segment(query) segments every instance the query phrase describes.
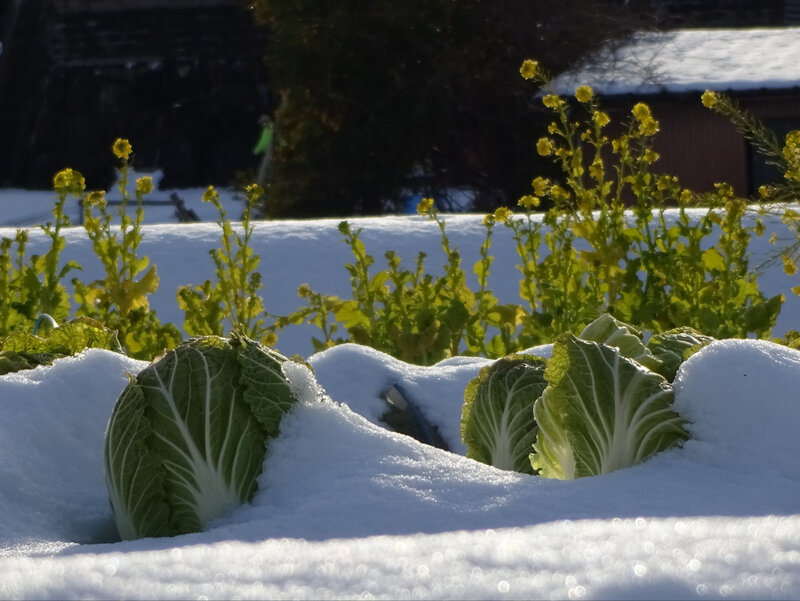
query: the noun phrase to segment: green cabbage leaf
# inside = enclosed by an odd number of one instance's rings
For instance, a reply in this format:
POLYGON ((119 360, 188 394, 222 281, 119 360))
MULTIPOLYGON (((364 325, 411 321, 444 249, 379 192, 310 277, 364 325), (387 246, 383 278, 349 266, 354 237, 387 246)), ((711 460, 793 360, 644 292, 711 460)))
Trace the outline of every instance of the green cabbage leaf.
POLYGON ((297 402, 282 368, 287 358, 241 335, 234 334, 228 339, 210 336, 190 339, 164 355, 133 378, 121 394, 114 408, 105 436, 105 470, 110 499, 119 534, 123 539, 168 536, 200 531, 210 522, 251 499, 256 491, 269 440, 278 434, 281 418, 297 402))
POLYGON ((656 370, 668 380, 673 381, 681 364, 693 353, 714 341, 714 338, 700 333, 689 327, 683 327, 670 330, 660 334, 654 334, 650 339, 647 345, 655 358, 661 363, 656 370))
POLYGON ((461 436, 467 447, 467 456, 501 469, 534 474, 529 455, 538 430, 533 416, 533 404, 547 386, 544 376, 546 360, 528 355, 513 355, 499 360, 481 369, 477 377, 470 381, 465 390, 465 401, 462 407, 461 436))
POLYGON ((681 443, 689 437, 684 421, 671 407, 674 395, 672 387, 663 376, 650 370, 622 354, 618 348, 564 334, 558 337, 544 375, 549 384, 534 405, 534 417, 539 429, 531 458, 532 465, 543 477, 567 479, 603 474, 640 463, 657 453, 681 443))

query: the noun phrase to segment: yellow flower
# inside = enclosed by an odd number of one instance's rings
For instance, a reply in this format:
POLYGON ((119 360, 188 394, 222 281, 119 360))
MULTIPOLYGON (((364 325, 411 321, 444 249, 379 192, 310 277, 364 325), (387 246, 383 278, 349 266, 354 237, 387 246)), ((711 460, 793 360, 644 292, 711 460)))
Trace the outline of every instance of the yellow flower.
POLYGON ((650 109, 648 105, 639 101, 633 108, 631 112, 636 119, 640 122, 644 121, 652 117, 650 109))
POLYGON ((512 211, 505 207, 500 206, 495 210, 494 217, 497 222, 504 222, 508 220, 512 215, 512 211))
POLYGON ((568 192, 558 184, 554 184, 550 189, 550 194, 555 200, 564 201, 569 200, 570 197, 568 192))
POLYGON ((658 132, 659 124, 652 116, 649 106, 644 103, 637 103, 632 110, 633 117, 639 122, 639 134, 645 136, 651 136, 658 132))
POLYGON ((693 199, 693 193, 690 189, 685 189, 681 191, 680 196, 680 201, 684 204, 689 204, 693 199))
POLYGON ((269 347, 274 346, 277 342, 278 338, 275 332, 268 332, 263 336, 261 341, 264 345, 269 347))
POLYGON ((593 89, 587 85, 578 87, 575 91, 575 96, 578 101, 582 103, 587 103, 593 99, 594 93, 593 89))
POLYGON ((85 179, 79 172, 69 168, 59 171, 54 177, 53 184, 55 191, 63 193, 71 193, 76 195, 81 194, 85 187, 85 179))
POLYGON ((260 185, 256 183, 252 183, 247 186, 245 190, 246 199, 248 203, 253 203, 257 200, 263 195, 264 191, 260 185))
POLYGON ((754 226, 754 231, 757 237, 762 237, 766 230, 766 227, 761 219, 757 219, 754 226))
POLYGON ((610 122, 610 118, 606 112, 600 111, 595 111, 592 116, 593 120, 598 127, 602 128, 606 126, 610 122))
POLYGON ((112 151, 115 156, 123 160, 127 160, 132 152, 132 148, 130 142, 126 139, 121 138, 117 138, 114 143, 112 147, 112 151))
POLYGON ((783 268, 785 273, 790 276, 794 275, 797 271, 797 267, 793 260, 787 255, 782 255, 783 268))
POLYGON ((302 283, 298 288, 297 292, 299 297, 304 298, 309 297, 312 293, 310 286, 306 283, 302 283))
POLYGON ((96 206, 102 208, 106 206, 105 191, 99 190, 101 191, 92 191, 85 197, 84 202, 84 207, 92 206, 96 206))
POLYGON ((219 195, 213 186, 209 186, 203 194, 202 197, 202 202, 206 202, 215 203, 219 201, 219 195))
POLYGON ((417 206, 417 213, 420 215, 427 215, 431 213, 434 209, 434 199, 428 197, 421 200, 417 206))
POLYGON ((777 234, 774 232, 772 232, 769 239, 769 244, 774 245, 777 241, 777 234))
POLYGON ((563 105, 563 101, 558 95, 554 94, 546 94, 542 99, 544 106, 551 109, 556 110, 563 105))
POLYGON ((518 201, 518 205, 524 208, 529 210, 538 207, 540 203, 540 199, 536 196, 530 195, 523 195, 518 201))
POLYGON ((522 62, 520 69, 520 73, 523 78, 528 79, 532 79, 536 77, 539 71, 539 65, 537 61, 529 59, 527 59, 522 62))
POLYGON ((644 153, 643 158, 644 162, 651 164, 657 161, 660 157, 660 155, 651 149, 647 149, 644 153))
POLYGON ((149 194, 154 190, 153 180, 151 176, 143 176, 138 178, 136 188, 137 192, 143 195, 149 194))
POLYGON ((546 194, 547 188, 549 185, 549 180, 545 178, 541 177, 536 177, 532 182, 533 189, 536 196, 543 196, 546 194))
POLYGON ((493 225, 495 221, 495 218, 493 214, 489 213, 485 215, 482 222, 485 227, 488 227, 493 225))
POLYGON ((719 99, 718 95, 714 91, 706 90, 701 97, 701 101, 703 105, 707 108, 712 109, 718 103, 719 99))
POLYGON ((538 140, 537 145, 537 151, 539 155, 544 156, 548 156, 552 154, 554 150, 554 146, 552 141, 549 138, 543 137, 538 140))
POLYGON ((795 130, 789 132, 786 136, 785 141, 785 145, 783 149, 782 154, 789 164, 789 168, 786 170, 785 177, 792 180, 800 180, 800 131, 795 130))
POLYGON ((772 197, 774 190, 771 186, 761 185, 758 190, 759 196, 764 199, 768 199, 772 197))

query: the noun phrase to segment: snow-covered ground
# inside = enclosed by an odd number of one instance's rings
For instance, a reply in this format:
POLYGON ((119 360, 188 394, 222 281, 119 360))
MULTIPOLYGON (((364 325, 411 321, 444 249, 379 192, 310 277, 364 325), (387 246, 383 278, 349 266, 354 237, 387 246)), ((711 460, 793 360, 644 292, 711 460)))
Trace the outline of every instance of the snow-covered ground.
MULTIPOLYGON (((300 405, 285 420, 267 458, 256 497, 198 534, 118 543, 103 478, 103 434, 113 406, 130 374, 146 364, 104 351, 91 350, 48 367, 0 377, 0 598, 593 598, 597 599, 722 598, 800 598, 800 401, 800 352, 757 340, 713 343, 684 364, 676 381, 676 407, 691 423, 692 438, 683 448, 665 452, 645 464, 603 476, 563 482, 497 470, 465 458, 458 431, 464 387, 487 360, 457 357, 432 367, 412 366, 362 346, 344 345, 309 357, 328 398, 300 405), (378 419, 385 409, 382 392, 398 381, 439 429, 453 452, 438 450, 382 428, 378 419)), ((254 249, 261 255, 266 308, 277 315, 298 307, 297 286, 305 281, 321 292, 346 295, 349 288, 344 262, 351 260, 332 220, 257 223, 254 249)), ((180 284, 197 284, 214 274, 208 251, 219 243, 216 225, 148 225, 140 251, 156 263, 162 284, 152 303, 161 319, 181 323, 174 293, 180 284)), ((384 250, 393 249, 410 263, 421 249, 429 254, 429 270, 444 264, 436 225, 416 216, 351 220, 380 266, 384 250)), ((518 276, 512 242, 499 230, 492 249, 496 255, 490 285, 502 301, 515 301, 518 276)), ((482 229, 480 216, 454 214, 446 222, 468 268, 476 259, 482 229)), ((800 307, 788 289, 797 283, 783 274, 779 263, 760 276, 766 293, 787 292, 787 303, 776 334, 798 325, 800 307)), ((82 262, 85 281, 102 275, 81 228, 68 229, 65 257, 82 262)), ((282 333, 277 346, 284 353, 310 354, 309 329, 298 328, 282 333)), ((755 264, 774 250, 763 237, 754 243, 755 264)), ((34 231, 32 252, 44 251, 44 236, 34 231)))

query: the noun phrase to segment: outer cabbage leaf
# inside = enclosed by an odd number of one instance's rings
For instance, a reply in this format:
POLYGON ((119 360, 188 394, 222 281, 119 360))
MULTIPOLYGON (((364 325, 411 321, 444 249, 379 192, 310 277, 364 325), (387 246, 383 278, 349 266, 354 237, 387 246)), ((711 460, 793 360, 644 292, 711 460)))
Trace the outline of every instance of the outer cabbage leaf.
POLYGON ((173 535, 199 531, 210 521, 251 499, 256 490, 269 439, 277 434, 281 418, 296 401, 281 368, 286 358, 243 336, 235 335, 228 339, 210 336, 190 339, 164 355, 132 379, 117 401, 107 429, 105 443, 105 471, 111 504, 122 539, 173 535))
POLYGON ((533 466, 544 477, 567 479, 603 474, 640 463, 656 453, 681 443, 688 438, 683 419, 671 409, 673 390, 664 377, 623 356, 618 349, 565 334, 557 339, 545 372, 548 385, 534 407, 534 414, 539 430, 531 459, 533 466))
POLYGON ((465 401, 462 408, 461 437, 467 448, 467 456, 497 468, 533 474, 529 454, 538 429, 533 417, 533 405, 547 385, 544 376, 546 360, 528 355, 511 355, 481 369, 478 376, 470 381, 465 391, 465 401))
POLYGON ((579 336, 580 339, 593 341, 617 348, 622 356, 629 358, 652 370, 658 371, 660 367, 660 362, 643 342, 641 332, 632 326, 616 319, 609 314, 603 314, 585 327, 579 336))
POLYGON ((648 347, 656 358, 660 361, 661 365, 656 371, 670 381, 673 381, 680 365, 690 354, 714 341, 713 337, 704 335, 689 327, 683 327, 670 330, 660 334, 653 335, 648 343, 648 347))

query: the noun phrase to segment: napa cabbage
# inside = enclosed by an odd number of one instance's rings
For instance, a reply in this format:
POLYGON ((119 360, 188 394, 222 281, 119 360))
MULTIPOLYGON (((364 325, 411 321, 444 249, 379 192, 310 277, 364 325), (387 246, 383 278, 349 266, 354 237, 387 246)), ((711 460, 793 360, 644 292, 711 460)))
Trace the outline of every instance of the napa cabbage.
POLYGON ((551 478, 568 479, 603 474, 640 463, 659 452, 682 443, 688 436, 683 418, 671 409, 674 396, 672 387, 664 377, 622 354, 619 348, 596 342, 579 339, 570 334, 563 334, 555 342, 544 375, 548 385, 534 405, 534 415, 538 431, 531 462, 540 475, 551 478))
POLYGON ((211 521, 253 498, 269 441, 278 434, 281 418, 297 402, 283 368, 288 360, 278 353, 241 335, 234 334, 228 339, 210 336, 190 339, 164 355, 131 379, 116 403, 105 435, 105 474, 112 508, 121 539, 167 536, 200 531, 211 521))
POLYGON ((533 416, 533 405, 547 385, 544 376, 546 360, 528 355, 513 355, 499 360, 481 369, 478 376, 469 382, 465 390, 465 399, 462 409, 461 436, 467 448, 467 456, 498 468, 532 474, 533 470, 529 457, 538 430, 533 416))

